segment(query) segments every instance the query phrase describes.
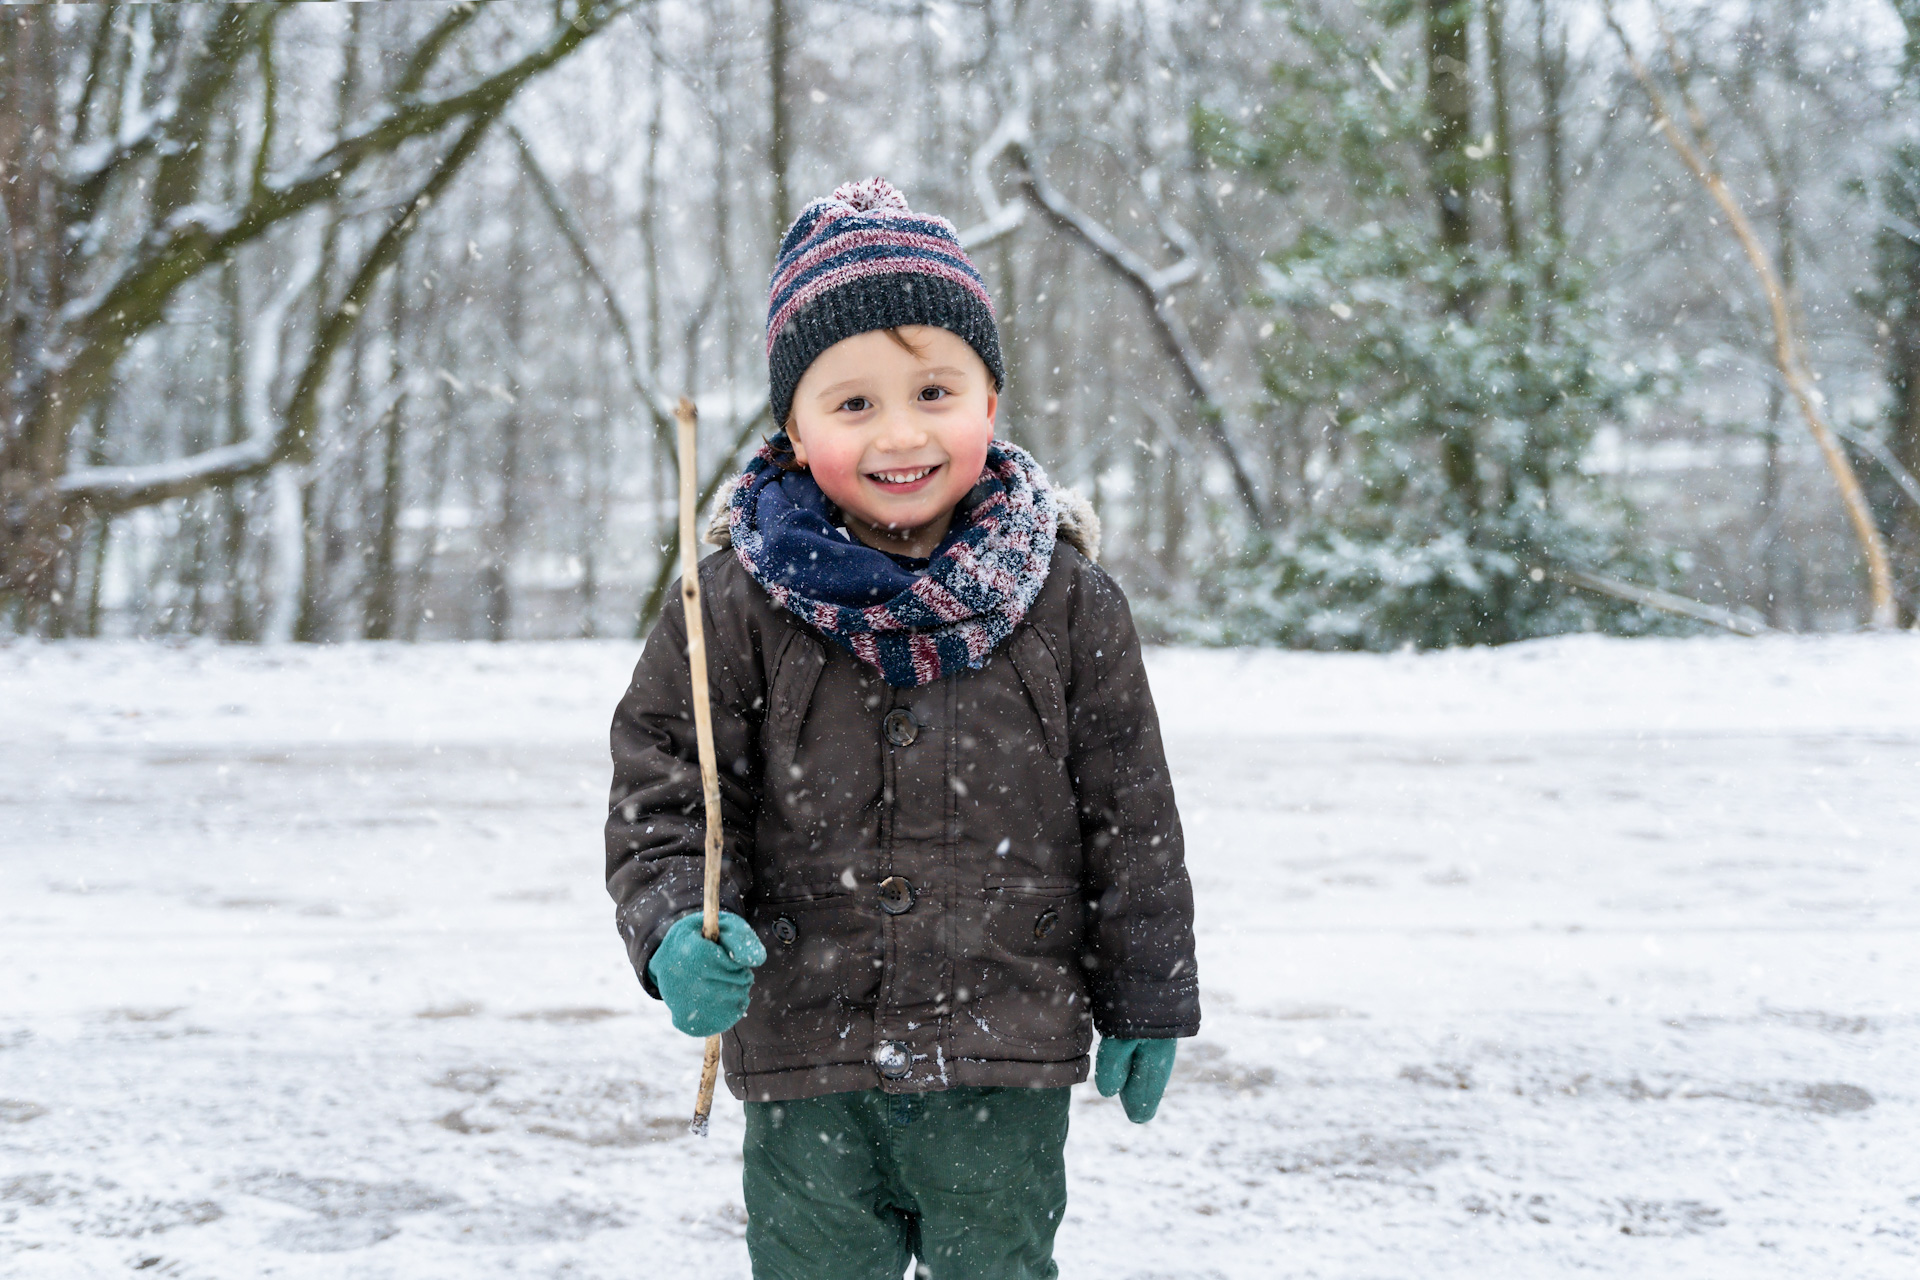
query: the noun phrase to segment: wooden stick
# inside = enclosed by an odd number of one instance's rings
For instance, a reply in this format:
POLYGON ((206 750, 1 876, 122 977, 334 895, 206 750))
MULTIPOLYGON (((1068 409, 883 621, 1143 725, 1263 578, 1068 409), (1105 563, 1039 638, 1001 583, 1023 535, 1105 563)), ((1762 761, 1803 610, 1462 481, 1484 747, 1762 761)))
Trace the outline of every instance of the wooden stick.
MULTIPOLYGON (((699 501, 697 463, 697 411, 692 401, 682 396, 675 410, 678 431, 680 556, 692 698, 705 811, 703 938, 718 942, 719 891, 722 856, 722 817, 712 724, 698 572, 696 528, 699 501)), ((720 1056, 720 1036, 708 1037, 691 1132, 706 1136, 720 1056)))

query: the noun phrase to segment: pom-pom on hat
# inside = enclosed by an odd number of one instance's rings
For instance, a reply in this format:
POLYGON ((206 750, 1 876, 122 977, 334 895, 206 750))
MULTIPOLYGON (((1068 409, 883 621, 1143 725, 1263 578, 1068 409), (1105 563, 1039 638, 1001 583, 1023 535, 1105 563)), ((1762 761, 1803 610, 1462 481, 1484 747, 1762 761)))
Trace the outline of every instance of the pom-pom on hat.
POLYGON ((1005 378, 993 306, 982 278, 962 248, 953 225, 942 217, 912 212, 904 196, 882 177, 838 186, 830 197, 808 203, 783 237, 771 279, 767 332, 771 407, 775 424, 786 423, 797 383, 814 360, 830 346, 848 337, 874 330, 914 324, 945 328, 968 342, 979 355, 999 389, 1005 378))

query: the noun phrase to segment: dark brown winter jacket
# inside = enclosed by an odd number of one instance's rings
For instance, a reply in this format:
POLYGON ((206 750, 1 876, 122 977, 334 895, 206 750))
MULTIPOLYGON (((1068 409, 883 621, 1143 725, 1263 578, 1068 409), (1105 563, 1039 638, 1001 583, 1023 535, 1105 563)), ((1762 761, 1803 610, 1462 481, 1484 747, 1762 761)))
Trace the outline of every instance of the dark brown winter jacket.
MULTIPOLYGON (((708 556, 700 573, 725 830, 722 907, 748 919, 768 947, 745 1017, 723 1037, 726 1082, 737 1098, 783 1100, 877 1087, 903 1093, 973 1085, 1064 1086, 1085 1079, 1092 1028, 1119 1038, 1193 1036, 1199 1024, 1191 897, 1178 816, 1138 642, 1124 595, 1086 553, 1091 511, 1065 521, 1047 580, 1028 616, 983 668, 901 690, 776 606, 730 552, 708 556)), ((704 817, 677 583, 612 721, 613 784, 606 833, 607 881, 630 958, 646 989, 657 996, 646 966, 671 923, 701 906, 704 817)))

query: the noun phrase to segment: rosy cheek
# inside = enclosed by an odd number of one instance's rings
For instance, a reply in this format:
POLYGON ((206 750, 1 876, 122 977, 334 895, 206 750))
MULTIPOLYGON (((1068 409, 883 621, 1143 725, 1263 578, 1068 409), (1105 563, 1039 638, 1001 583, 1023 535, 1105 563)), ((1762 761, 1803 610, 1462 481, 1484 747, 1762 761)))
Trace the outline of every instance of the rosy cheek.
POLYGON ((955 483, 964 481, 964 488, 970 488, 978 478, 985 464, 988 448, 991 441, 991 430, 987 429, 970 436, 953 451, 954 477, 955 483))
POLYGON ((828 448, 810 452, 809 468, 816 482, 829 498, 842 503, 858 491, 858 453, 828 448))

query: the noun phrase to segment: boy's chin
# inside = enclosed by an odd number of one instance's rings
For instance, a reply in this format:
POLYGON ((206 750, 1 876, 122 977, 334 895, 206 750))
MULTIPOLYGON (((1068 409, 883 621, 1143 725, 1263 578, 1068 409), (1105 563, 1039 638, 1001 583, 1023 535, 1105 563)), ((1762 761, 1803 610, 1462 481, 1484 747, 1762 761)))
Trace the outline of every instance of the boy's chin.
POLYGON ((871 528, 890 538, 907 540, 934 522, 939 517, 940 511, 929 513, 890 511, 854 511, 855 515, 871 528))
POLYGON ((903 535, 930 524, 952 510, 965 494, 948 494, 949 485, 943 485, 937 490, 930 489, 909 495, 892 496, 885 493, 861 492, 859 501, 851 510, 870 525, 897 535, 903 535))

